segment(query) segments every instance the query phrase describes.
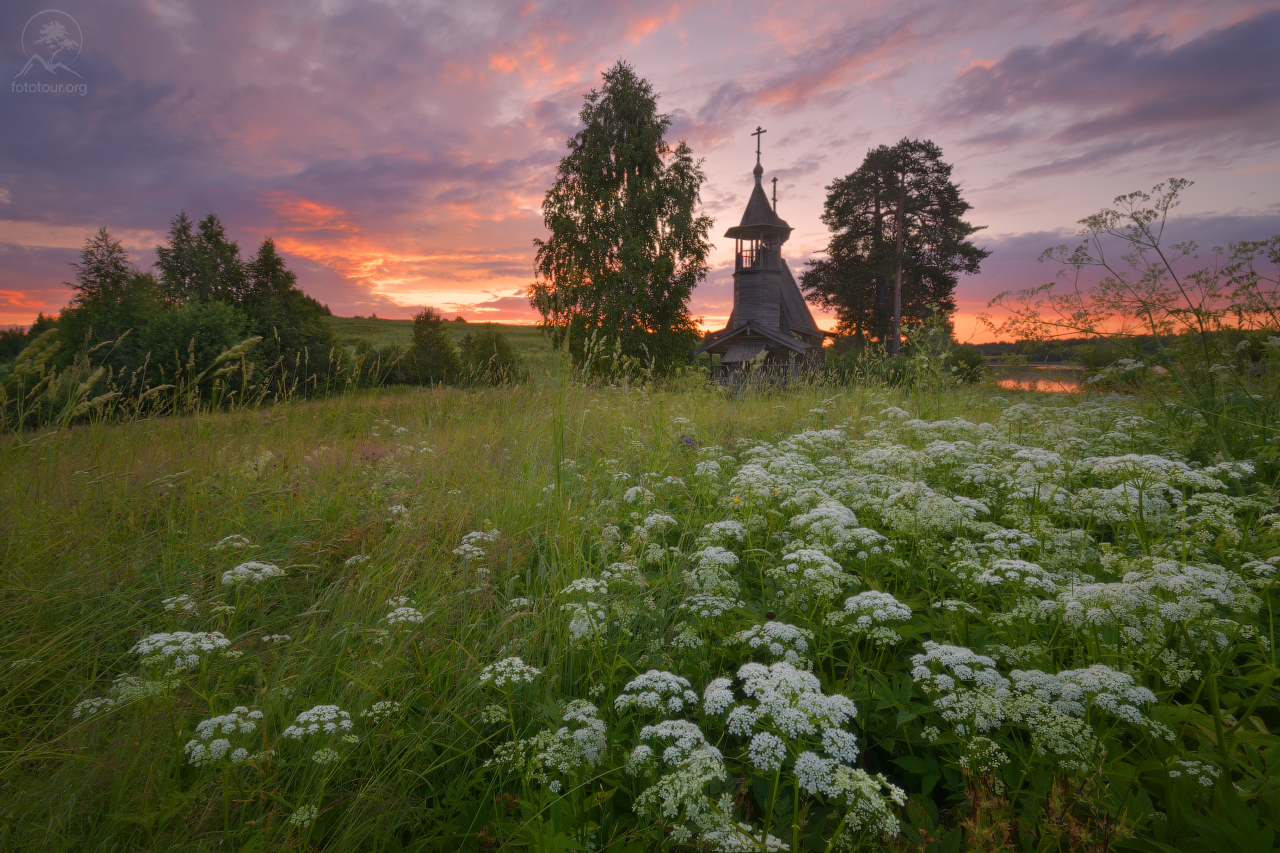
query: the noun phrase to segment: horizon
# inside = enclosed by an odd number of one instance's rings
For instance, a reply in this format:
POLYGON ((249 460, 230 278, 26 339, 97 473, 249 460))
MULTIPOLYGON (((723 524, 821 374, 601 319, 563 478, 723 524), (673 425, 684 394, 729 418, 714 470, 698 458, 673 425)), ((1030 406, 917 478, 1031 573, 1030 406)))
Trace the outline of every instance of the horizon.
MULTIPOLYGON (((539 207, 585 95, 612 62, 625 57, 653 86, 673 123, 667 140, 687 139, 707 170, 702 209, 716 218, 708 278, 695 290, 690 308, 708 330, 721 327, 731 305, 732 245, 719 235, 737 221, 750 190, 757 124, 763 126, 765 181, 778 177, 778 211, 796 230, 783 252, 795 273, 827 243, 820 217, 826 183, 857 168, 868 148, 909 136, 939 143, 982 230, 974 241, 993 250, 978 276, 962 277, 956 290, 956 338, 970 340, 977 314, 995 293, 1042 284, 1054 271, 1035 263, 1041 249, 1070 240, 1076 222, 1120 195, 1177 175, 1197 181, 1171 225, 1171 239, 1195 238, 1203 247, 1280 234, 1280 67, 1271 54, 1280 37, 1280 12, 1270 3, 1116 3, 1093 0, 1066 7, 986 1, 960 9, 807 3, 773 8, 744 4, 671 3, 646 13, 622 3, 400 8, 336 4, 320 13, 302 2, 272 5, 67 7, 80 35, 65 83, 86 91, 26 91, 50 73, 31 63, 21 33, 42 6, 24 2, 0 19, 0 65, 18 75, 0 102, 5 125, 28 129, 0 140, 0 327, 23 325, 66 304, 70 267, 86 237, 105 225, 145 270, 179 209, 197 218, 215 211, 245 252, 271 235, 305 290, 340 315, 406 319, 427 304, 470 321, 531 325, 537 318, 521 291, 533 277, 533 239, 544 234, 539 207)), ((814 309, 823 329, 835 320, 814 309)))

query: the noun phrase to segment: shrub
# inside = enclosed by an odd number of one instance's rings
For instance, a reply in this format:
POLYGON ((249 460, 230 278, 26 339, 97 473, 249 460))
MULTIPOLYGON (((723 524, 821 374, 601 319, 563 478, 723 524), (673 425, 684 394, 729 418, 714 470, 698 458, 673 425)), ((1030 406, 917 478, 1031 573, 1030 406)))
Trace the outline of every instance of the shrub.
POLYGON ((414 325, 411 345, 404 356, 418 381, 431 384, 453 381, 462 373, 462 367, 457 350, 448 332, 443 325, 444 320, 437 310, 427 307, 414 316, 414 325))
POLYGON ((470 382, 493 385, 523 381, 528 377, 523 361, 505 334, 493 324, 487 323, 474 332, 468 332, 461 341, 460 351, 463 376, 470 382))

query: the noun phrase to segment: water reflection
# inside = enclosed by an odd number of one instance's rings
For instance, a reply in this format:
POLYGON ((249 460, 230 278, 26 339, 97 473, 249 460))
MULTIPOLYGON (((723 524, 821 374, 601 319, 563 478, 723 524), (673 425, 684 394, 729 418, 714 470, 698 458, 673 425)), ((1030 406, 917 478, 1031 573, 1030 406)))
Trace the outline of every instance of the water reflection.
POLYGON ((1004 388, 1015 390, 1039 391, 1050 393, 1079 393, 1084 376, 1083 368, 1057 366, 1040 368, 1023 366, 1019 367, 996 367, 997 384, 1004 388))

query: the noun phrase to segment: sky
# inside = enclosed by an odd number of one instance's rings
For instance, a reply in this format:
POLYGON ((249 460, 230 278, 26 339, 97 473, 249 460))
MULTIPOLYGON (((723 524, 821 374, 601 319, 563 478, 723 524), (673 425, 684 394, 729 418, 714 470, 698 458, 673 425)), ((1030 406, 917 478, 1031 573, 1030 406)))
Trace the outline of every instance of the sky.
POLYGON ((619 2, 349 2, 345 0, 62 0, 54 13, 42 1, 7 0, 0 16, 0 134, 0 326, 21 325, 65 305, 78 249, 102 225, 123 242, 138 267, 149 268, 175 214, 217 214, 247 254, 270 235, 299 275, 299 285, 343 316, 408 317, 425 304, 473 320, 527 323, 538 319, 522 292, 533 278, 533 239, 545 235, 540 208, 587 93, 619 58, 652 83, 671 122, 668 140, 686 139, 707 172, 701 203, 715 221, 711 270, 690 305, 707 328, 720 328, 732 304, 732 241, 720 236, 738 222, 752 186, 756 126, 762 126, 764 181, 777 177, 778 211, 795 229, 783 252, 795 272, 829 240, 820 218, 827 183, 856 169, 869 148, 912 136, 939 144, 991 256, 957 287, 957 334, 975 340, 975 317, 996 293, 1048 282, 1057 268, 1036 263, 1042 249, 1071 241, 1079 220, 1123 194, 1175 176, 1192 179, 1169 234, 1207 247, 1280 234, 1280 2, 1097 0, 926 2, 619 2))

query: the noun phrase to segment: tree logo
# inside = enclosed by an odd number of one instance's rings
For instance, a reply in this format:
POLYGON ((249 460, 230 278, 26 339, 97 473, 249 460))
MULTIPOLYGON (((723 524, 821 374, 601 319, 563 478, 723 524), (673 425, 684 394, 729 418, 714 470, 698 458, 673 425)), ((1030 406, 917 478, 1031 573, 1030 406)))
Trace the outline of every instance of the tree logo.
MULTIPOLYGON (((21 39, 23 50, 27 60, 14 81, 27 77, 41 66, 46 73, 68 79, 67 74, 83 80, 83 76, 70 67, 80 55, 83 43, 82 31, 73 17, 62 11, 50 9, 37 13, 25 25, 21 39)), ((39 84, 34 88, 39 91, 77 91, 84 86, 39 84)))

